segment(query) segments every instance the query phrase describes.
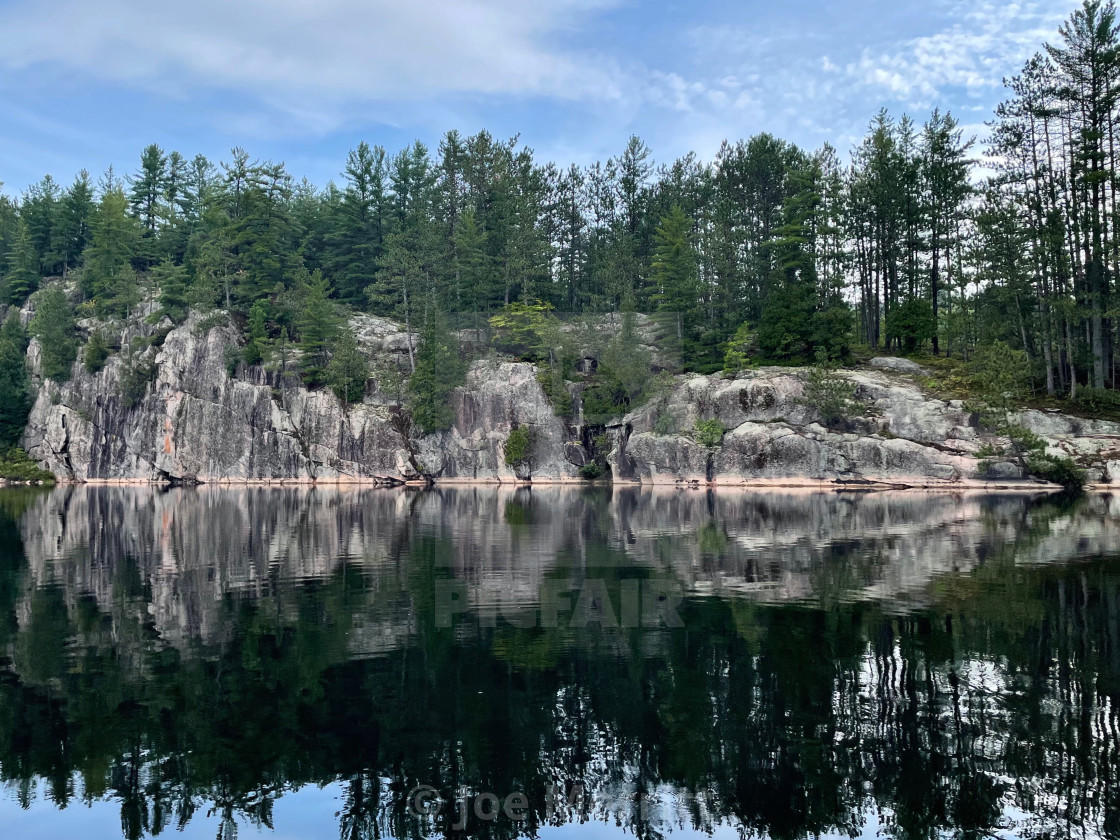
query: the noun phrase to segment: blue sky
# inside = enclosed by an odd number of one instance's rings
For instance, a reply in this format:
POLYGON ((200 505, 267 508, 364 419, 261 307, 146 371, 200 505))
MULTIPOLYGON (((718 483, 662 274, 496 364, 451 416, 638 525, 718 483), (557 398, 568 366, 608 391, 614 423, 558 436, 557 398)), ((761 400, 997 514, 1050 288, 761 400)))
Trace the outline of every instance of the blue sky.
POLYGON ((723 141, 768 131, 812 149, 828 140, 846 154, 880 106, 923 118, 934 105, 950 110, 977 135, 1003 95, 1000 81, 1050 38, 1079 0, 962 1, 714 0, 643 2, 616 0, 199 0, 188 3, 116 0, 0 0, 0 181, 14 194, 47 172, 66 184, 82 166, 97 175, 111 164, 124 173, 135 170, 141 148, 149 142, 222 161, 234 145, 243 145, 254 157, 286 161, 290 172, 321 184, 339 176, 347 151, 363 139, 393 150, 417 137, 434 146, 447 128, 520 136, 542 158, 582 164, 618 153, 631 133, 641 135, 662 162, 692 150, 709 159, 723 141))

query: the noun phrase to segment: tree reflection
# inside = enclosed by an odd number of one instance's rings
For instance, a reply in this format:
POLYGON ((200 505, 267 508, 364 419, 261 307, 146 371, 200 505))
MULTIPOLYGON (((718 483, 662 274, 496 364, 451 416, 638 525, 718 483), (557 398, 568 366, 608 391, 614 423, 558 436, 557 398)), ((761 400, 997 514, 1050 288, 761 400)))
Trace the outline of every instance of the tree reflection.
MULTIPOLYGON (((932 575, 918 589, 880 600, 865 595, 911 549, 897 533, 804 542, 813 599, 698 592, 681 607, 685 628, 515 627, 467 612, 449 629, 437 622, 433 582, 451 576, 469 582, 494 572, 469 550, 488 520, 530 542, 549 514, 529 498, 491 504, 483 497, 411 498, 406 514, 386 518, 377 549, 327 565, 320 574, 284 577, 264 562, 251 587, 226 586, 206 615, 207 631, 173 638, 153 622, 167 584, 143 557, 85 544, 44 566, 27 530, 29 498, 0 497, 0 637, 8 658, 0 675, 0 774, 27 808, 38 784, 55 807, 109 797, 120 804, 122 837, 135 838, 184 826, 200 813, 219 818, 219 837, 234 837, 238 822, 271 828, 276 800, 305 785, 339 784, 338 829, 341 838, 417 837, 450 833, 499 838, 532 835, 547 822, 605 818, 649 839, 683 826, 708 831, 727 823, 746 833, 789 839, 832 832, 856 836, 873 816, 890 837, 990 836, 1021 811, 1027 818, 1013 829, 1028 836, 1119 835, 1117 694, 1120 689, 1120 569, 1111 557, 1078 557, 1067 563, 1036 563, 1034 553, 1074 518, 1105 512, 1008 499, 978 510, 979 534, 996 535, 965 573, 932 575), (473 819, 457 832, 452 808, 422 820, 410 812, 406 794, 418 784, 433 785, 451 802, 465 794, 525 792, 531 806, 526 821, 473 819), (463 517, 476 531, 470 541, 431 523, 463 517), (587 798, 547 809, 556 788, 585 790, 587 798)), ((655 574, 664 536, 630 541, 641 505, 597 496, 584 500, 579 527, 566 527, 535 576, 601 580, 614 598, 625 580, 655 574)), ((738 525, 709 500, 690 522, 698 563, 760 571, 748 561, 738 525)), ((368 508, 330 512, 337 533, 370 527, 368 508)), ((787 522, 794 514, 769 499, 752 502, 760 518, 787 522)), ((885 530, 898 512, 845 509, 833 521, 879 516, 885 530)), ((306 529, 297 539, 305 548, 323 535, 306 529)), ((235 571, 223 559, 214 573, 230 581, 235 571)), ((276 556, 276 540, 258 549, 276 556)))

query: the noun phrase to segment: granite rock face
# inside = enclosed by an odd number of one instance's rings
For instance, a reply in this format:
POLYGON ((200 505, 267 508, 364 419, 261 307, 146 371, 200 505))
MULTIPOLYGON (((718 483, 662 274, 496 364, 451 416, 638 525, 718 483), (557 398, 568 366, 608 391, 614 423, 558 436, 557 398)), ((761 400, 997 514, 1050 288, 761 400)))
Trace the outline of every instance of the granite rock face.
MULTIPOLYGON (((476 362, 469 373, 467 386, 454 395, 457 420, 451 432, 405 439, 386 396, 375 391, 364 403, 345 407, 330 390, 307 390, 296 379, 249 370, 232 377, 227 366, 228 349, 237 347, 237 333, 227 325, 202 330, 194 317, 169 332, 160 347, 148 349, 155 376, 137 403, 128 405, 121 392, 126 366, 119 354, 112 356, 101 371, 89 374, 77 361, 67 383, 42 382, 22 442, 31 456, 64 480, 165 480, 208 483, 227 481, 398 481, 417 477, 413 457, 436 479, 507 480, 522 478, 576 479, 578 468, 565 457, 566 427, 552 412, 529 364, 476 362), (527 424, 534 430, 533 461, 520 474, 504 463, 504 444, 513 426, 527 424)), ((362 345, 370 354, 407 354, 408 335, 378 319, 362 318, 354 323, 362 345)), ((29 355, 34 372, 39 351, 33 342, 29 355)))
MULTIPOLYGON (((940 401, 925 394, 910 376, 912 369, 890 365, 880 370, 842 372, 852 385, 857 407, 842 429, 825 429, 815 411, 806 403, 801 372, 788 368, 761 368, 732 378, 694 375, 682 378, 670 393, 628 416, 616 427, 611 462, 616 478, 654 484, 772 485, 818 483, 882 486, 937 487, 1022 484, 1022 472, 1016 464, 996 462, 982 473, 979 452, 989 438, 979 429, 977 420, 960 401, 940 401), (717 446, 703 447, 691 433, 698 421, 718 421, 725 433, 717 446)), ((1120 479, 1120 424, 1080 420, 1063 415, 1023 411, 1019 422, 1044 438, 1053 454, 1069 454, 1088 468, 1091 480, 1104 483, 1120 479)))
MULTIPOLYGON (((934 400, 921 389, 907 360, 881 359, 874 369, 843 372, 853 387, 857 408, 841 428, 826 428, 805 399, 802 372, 791 368, 759 368, 734 377, 689 375, 671 377, 670 390, 625 417, 589 429, 555 414, 531 364, 492 358, 475 362, 451 400, 456 421, 448 431, 423 436, 410 429, 399 410, 399 382, 417 338, 395 323, 368 315, 355 316, 350 323, 374 370, 363 402, 345 407, 329 389, 308 390, 296 377, 230 363, 239 341, 236 329, 192 316, 185 324, 153 323, 154 304, 117 330, 114 342, 124 347, 136 336, 152 345, 127 360, 118 352, 95 374, 75 362, 70 378, 62 384, 41 378, 39 345, 32 341, 27 359, 39 389, 22 442, 31 456, 62 479, 71 481, 272 482, 395 482, 425 478, 441 482, 576 481, 598 453, 606 456, 614 480, 658 484, 775 485, 827 483, 842 485, 940 487, 1023 483, 1017 464, 994 463, 981 475, 979 453, 988 439, 961 402, 934 400), (531 459, 513 466, 505 464, 505 443, 518 425, 531 430, 531 459), (724 433, 716 445, 702 446, 695 431, 698 421, 717 421, 724 433), (151 372, 137 387, 131 372, 140 367, 151 372), (601 451, 604 430, 610 451, 601 451)), ((1086 467, 1095 483, 1120 483, 1120 424, 1079 419, 1051 412, 1023 411, 1019 422, 1045 439, 1052 453, 1070 455, 1086 467)), ((461 335, 459 340, 477 344, 481 338, 461 335)), ((653 334, 653 325, 642 321, 639 328, 653 334)))

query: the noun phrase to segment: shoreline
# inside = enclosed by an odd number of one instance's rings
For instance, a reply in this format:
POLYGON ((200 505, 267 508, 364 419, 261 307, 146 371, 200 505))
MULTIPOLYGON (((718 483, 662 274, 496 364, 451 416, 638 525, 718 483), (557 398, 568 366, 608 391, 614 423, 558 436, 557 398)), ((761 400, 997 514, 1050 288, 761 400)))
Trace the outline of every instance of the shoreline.
MULTIPOLYGON (((600 488, 605 487, 642 488, 653 490, 705 490, 763 492, 772 490, 849 493, 914 492, 961 493, 1005 492, 1050 493, 1063 492, 1059 485, 1026 480, 1012 481, 963 480, 954 482, 903 477, 896 480, 878 479, 856 480, 818 479, 791 477, 738 481, 675 480, 670 482, 618 480, 614 481, 590 481, 579 479, 477 479, 455 478, 427 481, 390 479, 386 477, 335 477, 327 479, 292 478, 272 479, 224 479, 186 482, 162 479, 124 478, 77 480, 56 480, 54 484, 0 480, 0 487, 34 486, 51 487, 112 487, 273 488, 404 489, 436 488, 443 486, 460 488, 473 487, 489 488, 574 487, 600 488)), ((1118 488, 1111 484, 1092 483, 1082 488, 1084 492, 1111 492, 1118 488)))

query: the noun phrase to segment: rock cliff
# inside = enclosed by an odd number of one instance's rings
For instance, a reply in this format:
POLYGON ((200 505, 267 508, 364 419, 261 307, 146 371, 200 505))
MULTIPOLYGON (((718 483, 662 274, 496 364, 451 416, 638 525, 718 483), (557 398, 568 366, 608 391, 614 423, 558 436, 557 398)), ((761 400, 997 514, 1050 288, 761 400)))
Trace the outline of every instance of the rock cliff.
MULTIPOLYGON (((234 327, 193 316, 185 324, 131 322, 118 337, 124 347, 135 334, 148 339, 143 355, 128 362, 117 353, 95 374, 75 362, 69 381, 59 383, 39 377, 39 348, 33 340, 27 356, 39 389, 23 441, 30 455, 65 481, 280 482, 394 482, 429 477, 438 482, 580 481, 580 468, 596 454, 593 439, 611 441, 605 457, 614 480, 655 484, 780 485, 824 483, 845 485, 930 487, 1008 484, 1023 480, 1013 463, 998 464, 980 481, 977 456, 985 437, 961 403, 939 401, 920 390, 920 369, 903 359, 876 359, 872 369, 844 373, 856 389, 859 408, 842 433, 824 427, 803 399, 803 379, 795 368, 762 368, 735 376, 675 376, 668 391, 638 410, 594 430, 581 426, 578 393, 574 419, 556 416, 531 364, 492 357, 472 363, 465 386, 453 394, 454 426, 446 432, 419 437, 403 421, 387 377, 373 378, 362 403, 345 407, 329 390, 308 390, 295 376, 230 364, 239 337, 234 327), (504 443, 519 424, 532 428, 532 458, 516 469, 505 464, 504 443), (702 446, 692 433, 698 420, 717 421, 724 433, 718 445, 702 446), (140 361, 149 376, 127 400, 125 382, 140 361)), ((1046 439, 1053 452, 1074 455, 1097 483, 1120 482, 1120 424, 1027 410, 1020 422, 1046 439)), ((410 338, 398 325, 367 315, 352 320, 360 345, 379 369, 405 366, 410 338)))

